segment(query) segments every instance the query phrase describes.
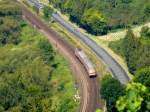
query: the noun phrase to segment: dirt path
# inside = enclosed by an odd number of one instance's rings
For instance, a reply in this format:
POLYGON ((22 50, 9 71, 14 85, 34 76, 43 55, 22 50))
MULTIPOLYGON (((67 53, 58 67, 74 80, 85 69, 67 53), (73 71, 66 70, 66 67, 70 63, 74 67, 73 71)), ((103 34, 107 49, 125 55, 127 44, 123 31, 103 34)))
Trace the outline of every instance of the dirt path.
POLYGON ((81 98, 80 112, 95 112, 96 108, 100 107, 101 106, 99 100, 99 87, 97 82, 97 78, 92 78, 94 79, 89 78, 87 73, 86 73, 85 69, 78 59, 77 58, 74 53, 74 48, 60 37, 56 32, 52 30, 45 24, 36 16, 29 11, 26 7, 22 6, 23 12, 24 17, 35 27, 39 29, 39 31, 40 31, 48 38, 50 42, 53 46, 55 48, 68 60, 74 73, 76 78, 79 85, 80 92, 81 98))
MULTIPOLYGON (((101 36, 97 36, 98 39, 100 39, 108 41, 116 41, 121 39, 124 38, 128 29, 122 29, 122 31, 118 31, 113 33, 108 33, 107 35, 101 36)), ((143 25, 136 26, 132 28, 133 32, 135 36, 140 37, 140 33, 143 26, 147 26, 150 27, 150 22, 147 23, 143 25)))

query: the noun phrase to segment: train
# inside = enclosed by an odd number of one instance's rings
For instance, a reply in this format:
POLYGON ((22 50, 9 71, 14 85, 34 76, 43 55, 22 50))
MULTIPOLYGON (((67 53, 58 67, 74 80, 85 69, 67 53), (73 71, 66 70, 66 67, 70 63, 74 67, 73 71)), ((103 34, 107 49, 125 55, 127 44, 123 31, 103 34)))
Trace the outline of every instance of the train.
POLYGON ((96 77, 96 71, 93 64, 89 59, 83 50, 79 48, 76 48, 75 50, 75 54, 78 59, 79 59, 86 69, 87 73, 88 73, 89 77, 96 77))

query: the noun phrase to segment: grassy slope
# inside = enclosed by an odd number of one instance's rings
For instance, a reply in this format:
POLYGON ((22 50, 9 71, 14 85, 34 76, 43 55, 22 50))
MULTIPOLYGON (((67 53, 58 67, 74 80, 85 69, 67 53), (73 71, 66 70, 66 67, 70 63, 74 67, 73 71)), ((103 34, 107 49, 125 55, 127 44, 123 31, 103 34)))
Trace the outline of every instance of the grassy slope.
MULTIPOLYGON (((53 92, 52 95, 53 93, 53 99, 54 103, 53 106, 56 106, 55 103, 59 105, 59 101, 63 101, 63 99, 68 98, 69 98, 73 101, 74 105, 74 107, 72 111, 74 112, 75 111, 79 108, 79 103, 78 99, 75 99, 75 96, 78 96, 79 94, 78 90, 75 89, 75 81, 73 75, 72 77, 72 73, 70 69, 68 69, 69 67, 68 61, 67 63, 64 58, 58 53, 56 53, 55 60, 56 64, 58 61, 59 65, 55 71, 53 72, 52 79, 52 83, 54 83, 54 85, 57 83, 58 83, 57 86, 62 84, 63 82, 65 85, 65 92, 61 94, 61 93, 58 92, 56 87, 54 86, 53 92), (58 99, 58 103, 57 101, 58 99)), ((21 34, 24 35, 23 39, 29 41, 29 40, 33 40, 33 38, 40 37, 39 40, 42 36, 43 39, 43 35, 40 33, 37 34, 37 31, 34 29, 30 27, 26 27, 23 29, 25 29, 23 33, 21 34), (33 37, 29 39, 26 35, 27 34, 30 36, 28 37, 33 37), (32 32, 30 31, 31 29, 32 31, 32 32)), ((31 8, 33 7, 28 8, 34 13, 35 13, 33 9, 31 8)), ((43 14, 40 10, 40 16, 43 16, 43 14)), ((44 19, 43 22, 45 22, 44 19)))
MULTIPOLYGON (((58 106, 61 101, 62 103, 65 98, 69 98, 74 104, 73 110, 71 111, 75 111, 77 110, 79 106, 79 102, 78 101, 76 102, 72 99, 74 99, 74 95, 78 92, 77 91, 75 88, 75 81, 71 71, 69 68, 69 65, 61 55, 56 52, 55 56, 54 63, 58 63, 58 65, 56 69, 52 72, 51 82, 53 86, 51 91, 52 93, 53 105, 57 105, 58 103, 58 106), (58 88, 61 86, 59 85, 63 85, 64 90, 62 92, 58 91, 58 88)), ((35 43, 41 38, 45 38, 42 34, 37 32, 37 30, 32 28, 33 27, 27 26, 23 28, 22 36, 21 38, 25 41, 23 42, 33 43, 33 39, 35 43)))

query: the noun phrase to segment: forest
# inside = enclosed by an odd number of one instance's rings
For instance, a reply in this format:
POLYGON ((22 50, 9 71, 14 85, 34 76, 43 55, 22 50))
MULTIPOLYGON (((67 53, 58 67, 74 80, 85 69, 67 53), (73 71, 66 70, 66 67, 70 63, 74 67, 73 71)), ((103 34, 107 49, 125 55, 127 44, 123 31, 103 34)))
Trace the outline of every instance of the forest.
POLYGON ((125 38, 117 41, 113 42, 110 43, 109 46, 111 48, 117 53, 119 54, 125 59, 130 72, 133 74, 135 74, 136 71, 141 68, 146 68, 144 67, 150 66, 150 28, 145 26, 145 27, 142 28, 141 33, 141 37, 136 37, 131 29, 128 30, 126 35, 125 38))
POLYGON ((79 101, 75 100, 74 96, 77 91, 74 86, 75 81, 74 80, 68 64, 63 57, 58 54, 49 43, 42 34, 28 24, 22 17, 21 9, 18 4, 14 2, 9 0, 0 1, 0 112, 70 112, 77 111, 79 103, 79 101))
POLYGON ((113 78, 109 75, 104 76, 102 80, 101 87, 102 85, 101 89, 100 94, 101 92, 102 98, 104 98, 106 101, 107 111, 110 112, 149 112, 150 110, 150 97, 149 93, 150 91, 150 87, 147 85, 150 84, 150 75, 149 77, 150 71, 150 67, 147 68, 143 69, 142 69, 137 72, 135 77, 132 82, 131 82, 127 85, 126 86, 121 84, 121 83, 113 78))
POLYGON ((49 0, 50 4, 51 4, 56 8, 60 10, 61 12, 69 15, 71 21, 75 22, 77 24, 88 32, 94 35, 103 35, 110 31, 122 28, 127 28, 133 25, 136 25, 144 23, 150 20, 150 1, 148 0, 93 0, 49 0))
POLYGON ((110 75, 104 77, 102 81, 101 96, 106 100, 108 112, 129 112, 127 111, 134 112, 149 112, 150 110, 150 94, 149 96, 150 88, 150 29, 146 26, 144 26, 141 31, 141 37, 136 37, 131 29, 128 30, 126 36, 122 39, 118 41, 110 42, 109 47, 122 56, 125 60, 129 69, 130 73, 132 73, 134 76, 131 82, 126 86, 121 84, 116 80, 112 78, 110 78, 110 75))
POLYGON ((123 85, 119 82, 116 80, 112 78, 110 78, 110 75, 105 76, 102 81, 101 96, 106 100, 108 112, 149 112, 150 110, 150 94, 149 96, 150 90, 150 28, 146 26, 144 26, 141 31, 141 35, 140 37, 136 37, 131 29, 128 30, 126 35, 123 39, 109 43, 109 47, 112 49, 117 53, 124 58, 126 62, 130 72, 134 76, 132 80, 127 86, 123 85))

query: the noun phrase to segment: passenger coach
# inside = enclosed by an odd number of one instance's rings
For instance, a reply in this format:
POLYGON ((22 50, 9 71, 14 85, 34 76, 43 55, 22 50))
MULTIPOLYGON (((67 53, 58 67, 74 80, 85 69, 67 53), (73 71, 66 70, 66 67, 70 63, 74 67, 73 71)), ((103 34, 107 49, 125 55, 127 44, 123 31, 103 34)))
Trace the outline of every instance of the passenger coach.
POLYGON ((85 53, 82 49, 77 49, 77 47, 75 50, 75 54, 85 67, 87 71, 89 76, 91 77, 95 77, 96 76, 96 72, 92 63, 89 59, 85 53))

